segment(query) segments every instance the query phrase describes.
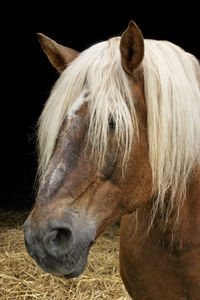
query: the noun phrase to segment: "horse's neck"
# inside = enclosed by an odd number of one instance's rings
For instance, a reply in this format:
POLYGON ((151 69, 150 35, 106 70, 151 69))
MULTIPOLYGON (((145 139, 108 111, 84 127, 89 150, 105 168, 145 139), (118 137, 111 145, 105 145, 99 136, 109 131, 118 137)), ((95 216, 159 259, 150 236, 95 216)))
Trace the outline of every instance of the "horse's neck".
POLYGON ((175 299, 190 299, 199 299, 200 291, 200 172, 195 172, 195 175, 191 176, 188 186, 187 196, 180 210, 179 219, 179 224, 173 236, 173 221, 169 220, 166 227, 159 226, 159 222, 162 224, 161 216, 157 215, 148 235, 147 232, 150 207, 150 203, 142 207, 132 214, 123 216, 120 231, 120 252, 121 274, 127 288, 134 295, 143 295, 143 297, 137 297, 137 299, 174 299, 174 295, 180 295, 175 299))
POLYGON ((167 252, 171 247, 171 251, 178 254, 181 254, 198 248, 200 252, 200 170, 193 173, 188 184, 187 191, 187 195, 185 200, 179 212, 178 217, 178 224, 176 229, 174 229, 174 219, 169 220, 168 224, 162 227, 158 224, 163 221, 159 219, 159 215, 155 222, 156 226, 154 228, 157 232, 156 236, 162 240, 166 247, 167 252))
POLYGON ((200 247, 200 170, 198 170, 191 178, 191 179, 188 185, 187 193, 187 197, 180 212, 180 217, 179 234, 181 241, 183 249, 187 250, 200 247))

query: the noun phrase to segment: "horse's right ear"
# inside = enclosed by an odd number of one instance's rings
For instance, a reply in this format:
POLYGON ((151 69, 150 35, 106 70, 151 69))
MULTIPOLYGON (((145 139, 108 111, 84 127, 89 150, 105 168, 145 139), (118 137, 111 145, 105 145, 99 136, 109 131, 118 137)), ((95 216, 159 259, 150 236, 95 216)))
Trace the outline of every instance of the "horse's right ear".
POLYGON ((128 74, 132 75, 134 71, 141 63, 143 59, 144 55, 144 41, 143 36, 140 30, 136 24, 132 21, 131 20, 128 26, 128 27, 123 33, 121 37, 120 45, 121 59, 122 65, 124 69, 128 74))
POLYGON ((73 61, 78 55, 80 53, 72 49, 61 45, 57 43, 53 40, 41 33, 38 33, 38 39, 41 45, 49 60, 54 67, 59 73, 63 71, 71 61, 73 61))

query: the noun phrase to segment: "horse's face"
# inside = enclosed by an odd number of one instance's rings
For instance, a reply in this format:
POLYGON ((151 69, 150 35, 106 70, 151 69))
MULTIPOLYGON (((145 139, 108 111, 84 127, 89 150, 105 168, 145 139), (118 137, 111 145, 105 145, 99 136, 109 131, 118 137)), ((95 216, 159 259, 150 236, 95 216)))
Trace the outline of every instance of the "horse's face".
MULTIPOLYGON (((143 93, 143 82, 142 73, 138 71, 137 78, 130 76, 134 96, 137 101, 138 124, 140 133, 140 138, 137 146, 132 151, 123 177, 122 170, 123 152, 116 157, 116 147, 114 137, 114 123, 109 119, 109 142, 105 156, 103 168, 99 169, 91 155, 91 148, 88 139, 89 116, 88 109, 88 103, 90 99, 90 91, 84 91, 74 104, 66 117, 60 130, 52 157, 44 174, 41 181, 35 205, 24 226, 26 246, 29 253, 45 271, 63 275, 68 278, 77 276, 82 273, 86 265, 88 253, 92 244, 99 234, 109 225, 120 219, 122 215, 130 213, 148 199, 150 194, 150 169, 148 159, 148 147, 146 129, 146 114, 143 93)), ((143 51, 140 31, 132 22, 121 40, 122 63, 125 70, 130 74, 142 61, 143 51), (127 47, 133 47, 133 39, 140 43, 130 62, 130 51, 125 51, 127 47), (129 59, 130 66, 126 63, 129 59), (127 35, 132 37, 128 40, 127 35), (128 57, 123 52, 127 52, 128 57)))
POLYGON ((113 151, 107 154, 106 163, 103 170, 99 172, 90 158, 90 149, 89 144, 86 149, 88 122, 86 115, 88 103, 84 103, 74 114, 73 118, 64 121, 53 156, 43 177, 38 193, 35 206, 25 225, 26 235, 26 243, 29 254, 34 257, 40 266, 46 271, 65 274, 71 277, 80 274, 85 267, 88 253, 96 235, 104 229, 106 225, 115 221, 125 212, 122 199, 122 193, 119 187, 113 182, 112 175, 115 168, 115 155, 113 151))

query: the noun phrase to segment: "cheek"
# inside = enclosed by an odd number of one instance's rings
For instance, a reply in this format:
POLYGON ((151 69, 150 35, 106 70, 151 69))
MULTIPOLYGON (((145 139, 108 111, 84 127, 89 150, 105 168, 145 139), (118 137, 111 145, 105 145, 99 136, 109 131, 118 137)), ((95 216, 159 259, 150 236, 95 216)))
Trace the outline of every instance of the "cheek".
POLYGON ((111 177, 114 170, 116 166, 117 158, 116 147, 112 146, 112 147, 107 146, 109 147, 107 148, 111 150, 109 151, 107 151, 105 158, 104 166, 103 167, 101 171, 101 173, 105 178, 109 178, 111 177))

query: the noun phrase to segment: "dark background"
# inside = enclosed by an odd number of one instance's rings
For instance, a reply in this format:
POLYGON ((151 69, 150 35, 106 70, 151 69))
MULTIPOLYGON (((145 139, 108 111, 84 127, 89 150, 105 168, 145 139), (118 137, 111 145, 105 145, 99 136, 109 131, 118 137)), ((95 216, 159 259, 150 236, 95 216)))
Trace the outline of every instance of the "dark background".
POLYGON ((35 145, 35 126, 44 103, 48 96, 52 86, 58 75, 49 62, 42 51, 37 41, 36 32, 42 32, 62 44, 80 51, 95 43, 121 34, 126 28, 131 18, 135 21, 142 31, 145 38, 170 40, 200 58, 198 2, 194 6, 191 1, 184 2, 162 3, 154 5, 150 3, 147 7, 143 0, 140 5, 136 2, 124 3, 106 4, 94 2, 87 6, 85 2, 81 5, 77 2, 71 3, 68 8, 66 1, 62 2, 49 1, 48 5, 42 7, 39 3, 30 4, 27 0, 27 4, 9 4, 1 9, 0 37, 1 41, 1 77, 2 87, 0 106, 1 154, 1 170, 0 207, 11 209, 30 209, 33 203, 35 192, 33 188, 37 163, 35 145))

